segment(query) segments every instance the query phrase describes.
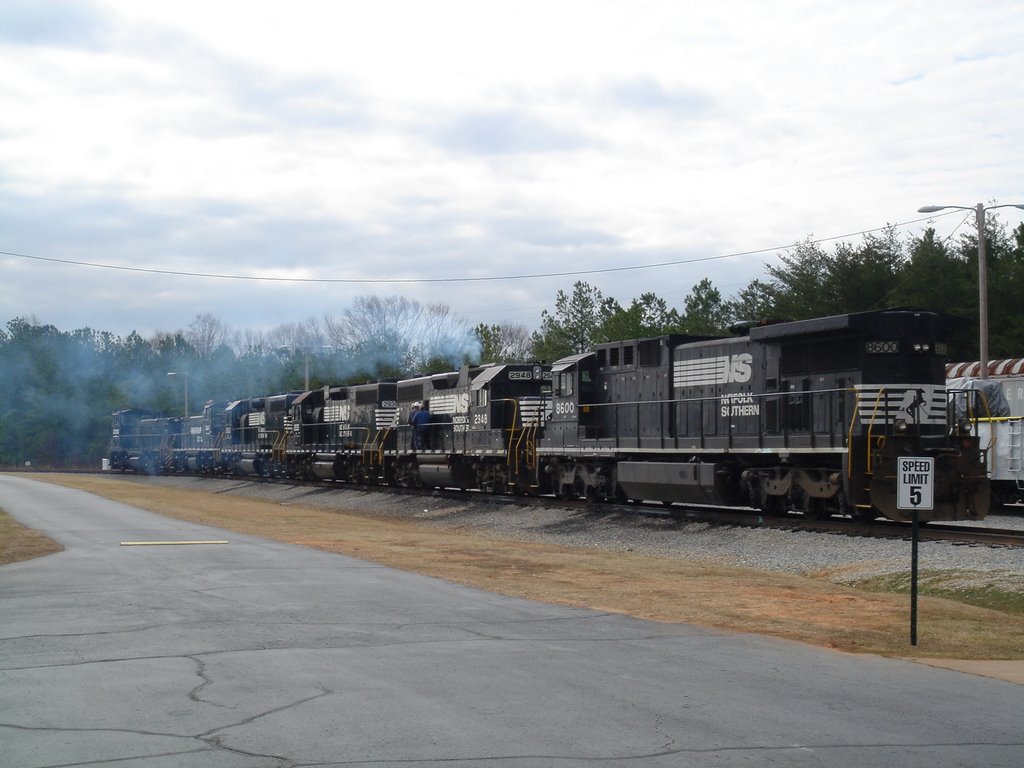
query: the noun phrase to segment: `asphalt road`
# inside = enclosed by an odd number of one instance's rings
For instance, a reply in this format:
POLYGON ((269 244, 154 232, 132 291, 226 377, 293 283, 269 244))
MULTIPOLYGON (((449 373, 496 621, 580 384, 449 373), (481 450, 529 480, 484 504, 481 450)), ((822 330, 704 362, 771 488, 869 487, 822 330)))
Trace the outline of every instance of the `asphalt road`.
POLYGON ((1024 687, 903 661, 845 655, 792 643, 512 599, 344 557, 179 522, 79 492, 0 474, 0 508, 65 545, 63 553, 0 567, 0 765, 11 768, 73 766, 255 768, 282 766, 716 766, 857 767, 1021 766, 1024 762, 1024 687), (120 541, 224 540, 229 544, 125 547, 120 541))

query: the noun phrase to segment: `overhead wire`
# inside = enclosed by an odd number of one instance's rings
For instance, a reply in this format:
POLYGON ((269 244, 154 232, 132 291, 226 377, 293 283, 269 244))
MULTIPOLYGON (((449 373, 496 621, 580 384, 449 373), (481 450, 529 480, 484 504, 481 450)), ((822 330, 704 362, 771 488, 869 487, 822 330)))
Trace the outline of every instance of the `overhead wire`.
MULTIPOLYGON (((877 308, 885 306, 889 298, 894 295, 900 290, 912 279, 913 275, 907 274, 884 295, 880 297, 872 306, 872 308, 877 308)), ((941 242, 944 245, 948 244, 958 230, 970 219, 974 216, 973 212, 965 214, 959 208, 943 215, 954 215, 958 213, 963 214, 963 218, 941 242)))
POLYGON ((836 236, 810 239, 785 245, 717 255, 643 264, 603 268, 492 276, 382 278, 339 278, 293 277, 200 272, 121 265, 43 256, 10 251, 0 251, 1 255, 43 262, 137 273, 215 279, 302 283, 339 284, 408 284, 485 282, 593 275, 669 267, 782 251, 807 243, 814 244, 829 242, 886 230, 892 227, 902 227, 951 214, 938 214, 908 221, 836 236))

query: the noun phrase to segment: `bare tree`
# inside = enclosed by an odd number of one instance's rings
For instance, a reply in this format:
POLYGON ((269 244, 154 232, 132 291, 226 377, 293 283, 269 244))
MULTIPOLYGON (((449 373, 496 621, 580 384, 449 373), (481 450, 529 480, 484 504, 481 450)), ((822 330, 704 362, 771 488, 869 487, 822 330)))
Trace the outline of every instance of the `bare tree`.
POLYGON ((417 367, 424 368, 445 366, 456 367, 466 360, 479 360, 480 348, 479 341, 463 319, 455 315, 447 304, 439 303, 431 303, 421 314, 420 336, 414 354, 417 367))
POLYGON ((529 330, 524 324, 501 323, 489 325, 480 324, 473 330, 481 346, 480 355, 480 362, 525 362, 531 359, 533 341, 529 330))
POLYGON ((287 323, 276 327, 267 333, 268 342, 275 348, 287 348, 306 353, 315 353, 327 346, 327 335, 316 318, 311 317, 304 321, 297 323, 287 323))
POLYGON ((198 357, 202 359, 209 359, 219 347, 227 345, 231 339, 231 333, 229 327, 211 313, 200 313, 192 321, 184 335, 198 357))
POLYGON ((241 356, 263 355, 276 348, 270 341, 264 332, 247 329, 235 337, 236 352, 241 356))
POLYGON ((458 365, 465 357, 474 357, 479 347, 466 323, 454 315, 446 304, 432 304, 425 307, 414 300, 393 296, 389 297, 358 297, 339 317, 329 316, 324 318, 325 333, 331 344, 346 354, 358 370, 373 373, 410 373, 445 361, 450 366, 458 365))

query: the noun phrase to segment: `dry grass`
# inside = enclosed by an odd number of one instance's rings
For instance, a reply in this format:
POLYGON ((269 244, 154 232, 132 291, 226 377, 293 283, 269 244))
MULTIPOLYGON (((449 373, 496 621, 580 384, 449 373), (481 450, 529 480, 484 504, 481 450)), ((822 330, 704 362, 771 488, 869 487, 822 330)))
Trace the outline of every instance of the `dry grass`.
POLYGON ((27 560, 59 552, 63 549, 60 545, 42 534, 21 525, 6 513, 0 510, 0 565, 27 560))
POLYGON ((927 657, 1024 659, 1024 617, 939 598, 920 598, 918 647, 909 647, 909 606, 907 597, 846 587, 817 579, 686 561, 500 539, 472 532, 444 530, 414 522, 372 519, 354 511, 341 513, 191 490, 164 488, 110 478, 79 476, 48 476, 39 478, 77 488, 172 517, 348 555, 500 593, 566 605, 580 606, 660 621, 683 622, 729 630, 771 635, 844 651, 927 657))

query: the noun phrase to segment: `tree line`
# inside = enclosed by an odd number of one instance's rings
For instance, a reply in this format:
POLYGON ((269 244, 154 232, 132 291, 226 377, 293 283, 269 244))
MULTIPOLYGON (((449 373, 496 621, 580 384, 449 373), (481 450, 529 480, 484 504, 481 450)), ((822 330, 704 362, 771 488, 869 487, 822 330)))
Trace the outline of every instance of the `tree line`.
MULTIPOLYGON (((553 361, 605 341, 677 333, 700 336, 725 335, 737 323, 806 318, 896 306, 941 310, 965 318, 965 326, 950 345, 953 360, 978 359, 977 236, 972 230, 952 242, 939 239, 931 228, 915 239, 903 239, 893 227, 857 244, 839 243, 830 250, 810 239, 785 252, 736 294, 725 298, 707 277, 696 282, 678 307, 649 291, 623 304, 583 280, 556 294, 553 307, 542 312, 537 329, 516 323, 469 325, 445 304, 426 304, 400 297, 360 297, 338 315, 283 325, 266 332, 236 331, 212 314, 199 314, 185 329, 144 338, 134 331, 125 337, 88 328, 64 331, 31 318, 12 318, 0 334, 0 466, 74 467, 98 465, 108 446, 111 411, 141 405, 171 414, 184 413, 186 389, 190 414, 198 413, 206 399, 231 399, 304 388, 434 372, 476 362, 553 361)), ((991 215, 985 231, 989 281, 991 358, 1024 356, 1024 322, 1017 297, 1024 295, 1024 223, 1010 231, 991 215)))
MULTIPOLYGON (((966 323, 951 344, 951 353, 959 360, 975 360, 978 354, 978 239, 972 231, 951 243, 938 238, 933 228, 908 241, 893 226, 878 234, 868 234, 860 244, 839 243, 830 251, 812 238, 779 255, 777 262, 766 266, 766 275, 751 280, 746 287, 726 299, 707 277, 695 284, 678 310, 654 293, 644 293, 625 306, 584 282, 576 282, 570 292, 558 291, 553 310, 542 312, 540 329, 532 333, 530 349, 536 358, 549 360, 591 348, 595 343, 671 333, 705 336, 722 335, 740 323, 804 319, 897 306, 937 310, 962 317, 966 323)), ((985 245, 988 276, 990 358, 1024 357, 1024 317, 1019 308, 1020 297, 1024 295, 1024 223, 1010 231, 994 216, 988 216, 985 245)), ((477 329, 498 336, 499 325, 477 329)))

